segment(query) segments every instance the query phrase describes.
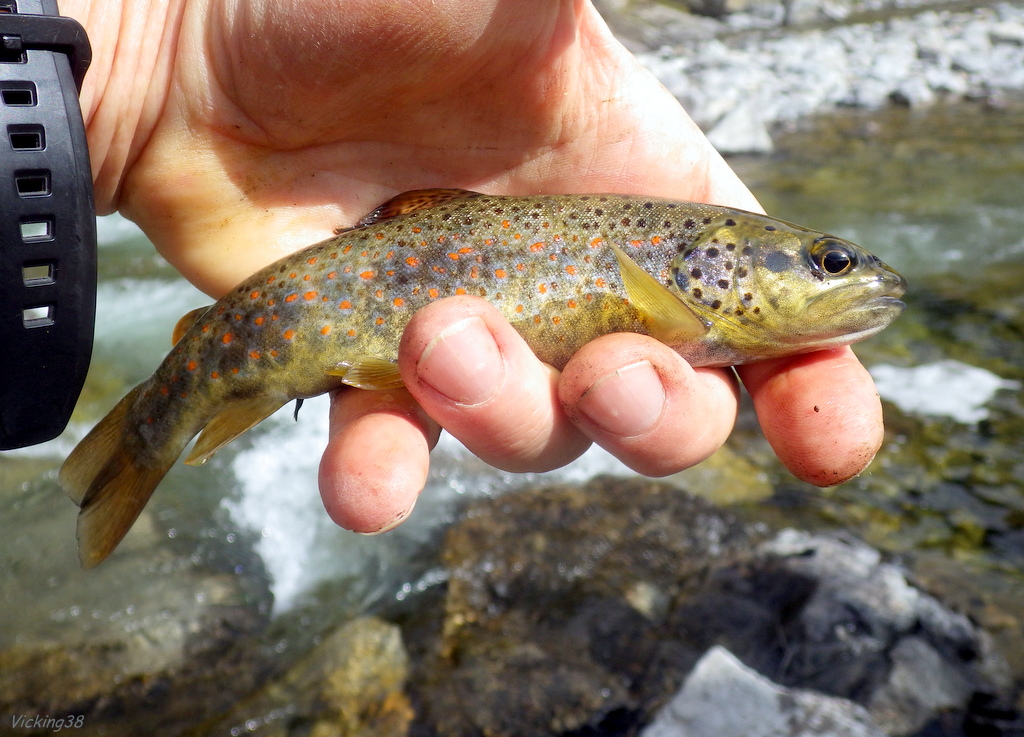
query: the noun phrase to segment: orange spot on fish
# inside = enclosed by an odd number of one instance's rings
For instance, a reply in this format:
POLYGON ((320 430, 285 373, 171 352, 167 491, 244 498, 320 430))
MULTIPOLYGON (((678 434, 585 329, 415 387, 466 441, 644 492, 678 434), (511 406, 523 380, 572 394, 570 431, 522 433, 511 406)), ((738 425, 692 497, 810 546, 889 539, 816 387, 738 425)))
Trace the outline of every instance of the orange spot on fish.
POLYGON ((327 274, 327 279, 332 280, 336 278, 337 272, 338 271, 332 271, 327 274))
POLYGON ((634 247, 639 247, 642 243, 642 241, 638 240, 633 240, 629 243, 634 247))
POLYGON ((318 259, 314 256, 307 259, 307 264, 311 265, 315 265, 317 263, 318 259))
POLYGON ((320 333, 325 336, 329 334, 331 330, 331 326, 330 325, 326 325, 321 328, 320 333))
POLYGON ((237 374, 240 372, 240 368, 236 367, 235 367, 231 369, 232 374, 237 374))
POLYGON ((604 279, 600 277, 599 277, 595 279, 595 285, 599 288, 603 288, 607 285, 604 279))
POLYGON ((269 284, 273 284, 276 280, 276 276, 270 276, 267 280, 266 282, 269 286, 269 284))
POLYGON ((375 324, 379 326, 384 324, 385 321, 383 317, 377 317, 375 320, 375 324))
POLYGON ((464 254, 468 254, 473 252, 473 248, 469 247, 464 247, 460 249, 459 248, 459 253, 464 254))
POLYGON ((295 331, 293 330, 289 329, 283 332, 283 338, 286 340, 292 340, 295 335, 295 331))
POLYGON ((466 294, 466 290, 462 287, 458 287, 457 289, 456 287, 455 294, 458 295, 464 295, 466 294))
POLYGON ((352 247, 351 243, 350 245, 346 245, 342 250, 342 254, 347 254, 351 251, 352 247))
POLYGON ((535 316, 534 321, 535 324, 540 324, 542 321, 540 316, 538 315, 539 316, 535 316))
POLYGON ((458 260, 459 258, 459 254, 457 253, 451 253, 451 252, 447 254, 450 259, 453 260, 458 260))
POLYGON ((285 298, 285 303, 290 303, 294 301, 298 298, 298 293, 294 293, 289 295, 285 298))
POLYGON ((576 270, 575 266, 571 265, 569 265, 565 267, 565 269, 566 273, 570 275, 575 275, 576 274, 576 270))
POLYGON ((352 306, 351 302, 347 300, 343 300, 338 305, 339 309, 350 309, 353 307, 352 306))
POLYGON ((651 243, 654 245, 658 245, 662 239, 658 236, 653 236, 651 239, 651 243))
POLYGON ((506 271, 503 269, 496 269, 494 272, 494 276, 497 278, 502 279, 506 277, 506 271))
POLYGON ((273 349, 270 352, 271 357, 275 357, 275 358, 279 355, 277 351, 273 349))
POLYGON ((307 274, 305 276, 304 274, 303 280, 308 281, 309 281, 312 279, 311 275, 307 274))
POLYGON ((393 276, 395 272, 393 271, 395 270, 389 270, 387 271, 386 272, 386 276, 393 276))
POLYGON ((418 233, 422 232, 422 229, 419 227, 413 227, 412 230, 413 233, 418 233))
POLYGON ((234 318, 236 321, 240 321, 243 319, 243 315, 239 313, 240 314, 235 314, 234 318))
POLYGON ((307 291, 303 296, 306 301, 311 301, 317 297, 318 293, 315 291, 307 291))
POLYGON ((557 260, 557 255, 555 254, 549 254, 549 260, 553 262, 557 260))
POLYGON ((479 277, 479 269, 476 265, 471 268, 470 274, 470 278, 475 279, 479 277))
POLYGON ((501 224, 502 228, 510 228, 510 221, 508 220, 503 220, 501 224))
POLYGON ((428 289, 428 294, 431 299, 436 299, 439 295, 438 289, 433 288, 428 289))
POLYGON ((160 387, 160 391, 161 395, 165 396, 169 395, 170 391, 168 387, 165 385, 160 387))
POLYGON ((252 351, 249 353, 249 357, 254 360, 256 360, 260 359, 261 355, 258 351, 252 351))
POLYGON ((394 256, 394 252, 395 251, 391 250, 385 254, 385 259, 389 260, 393 258, 394 256))
POLYGON ((343 268, 343 272, 347 274, 347 273, 351 273, 352 269, 351 265, 347 265, 343 268))
POLYGON ((195 360, 191 360, 187 365, 187 369, 190 371, 194 371, 197 369, 198 365, 196 361, 195 360))
POLYGON ((256 290, 255 290, 250 293, 250 299, 254 300, 258 299, 261 293, 260 291, 256 290))
POLYGON ((536 242, 529 247, 532 252, 537 252, 542 251, 545 245, 544 242, 536 242))
POLYGON ((546 293, 547 291, 547 285, 542 283, 538 285, 538 292, 542 294, 546 293))
POLYGON ((212 379, 218 379, 221 377, 220 376, 219 372, 215 371, 211 372, 210 377, 212 379))
POLYGON ((596 237, 589 244, 591 248, 598 248, 604 240, 600 237, 596 237))
POLYGON ((556 315, 551 318, 553 324, 557 324, 556 325, 560 323, 560 321, 561 317, 556 315))
POLYGON ((225 344, 229 344, 233 341, 233 337, 232 333, 229 332, 224 334, 222 338, 222 342, 225 344))
POLYGON ((515 268, 519 271, 524 271, 525 269, 525 264, 523 263, 517 263, 515 268))
POLYGON ((518 304, 514 310, 518 313, 522 313, 524 310, 524 305, 520 304, 518 304))
POLYGON ((404 303, 404 299, 399 297, 393 300, 393 304, 397 307, 401 307, 404 303))
POLYGON ((573 308, 573 309, 577 307, 577 302, 574 300, 570 299, 569 301, 568 299, 567 305, 569 308, 573 308))
POLYGON ((489 246, 494 244, 494 239, 490 238, 489 238, 484 241, 485 245, 489 246))
POLYGON ((223 314, 226 310, 226 306, 221 306, 218 310, 217 314, 219 315, 223 314))
POLYGON ((382 233, 378 233, 374 236, 379 240, 384 238, 384 234, 382 233))
POLYGON ((201 332, 206 333, 208 333, 210 328, 210 324, 207 324, 202 327, 201 332))
POLYGON ((297 278, 298 274, 294 271, 289 274, 289 278, 293 279, 297 278))
POLYGON ((271 321, 278 321, 279 317, 277 314, 273 314, 271 317, 271 321))
POLYGON ((415 257, 410 256, 405 259, 406 264, 411 267, 419 266, 419 259, 415 257))
POLYGON ((384 294, 383 290, 379 289, 375 291, 375 296, 378 298, 383 298, 384 294))
POLYGON ((349 329, 346 334, 350 337, 355 337, 356 333, 356 329, 349 329))
POLYGON ((359 276, 367 281, 375 277, 375 272, 367 270, 369 271, 360 272, 359 276))
POLYGON ((268 306, 273 306, 276 304, 276 300, 274 299, 269 299, 267 303, 268 306))

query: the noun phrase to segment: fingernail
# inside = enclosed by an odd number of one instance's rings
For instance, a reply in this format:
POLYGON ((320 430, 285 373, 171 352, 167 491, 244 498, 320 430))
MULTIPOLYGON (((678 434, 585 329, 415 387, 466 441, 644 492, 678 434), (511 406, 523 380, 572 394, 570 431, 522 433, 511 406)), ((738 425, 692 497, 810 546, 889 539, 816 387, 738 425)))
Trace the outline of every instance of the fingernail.
POLYGON ((426 347, 417 365, 418 374, 421 381, 455 402, 466 405, 476 405, 490 399, 504 382, 504 366, 500 352, 485 322, 480 317, 470 317, 453 324, 433 338, 426 347))
POLYGON ((665 400, 665 393, 660 377, 650 362, 645 360, 617 370, 597 380, 579 400, 577 407, 589 420, 606 432, 621 437, 631 437, 643 434, 652 428, 661 416, 665 400))

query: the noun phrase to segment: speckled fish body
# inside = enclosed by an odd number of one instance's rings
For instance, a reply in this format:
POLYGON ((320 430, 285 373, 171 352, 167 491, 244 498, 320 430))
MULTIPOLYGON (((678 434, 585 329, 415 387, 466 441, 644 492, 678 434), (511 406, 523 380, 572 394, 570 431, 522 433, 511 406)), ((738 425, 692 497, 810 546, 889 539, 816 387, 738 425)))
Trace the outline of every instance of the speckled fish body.
POLYGON ((83 564, 90 567, 107 556, 128 529, 163 476, 197 432, 203 431, 187 462, 202 463, 218 449, 292 399, 312 396, 342 387, 385 388, 401 385, 395 362, 402 331, 416 309, 444 297, 465 294, 486 298, 508 318, 542 360, 560 368, 581 345, 605 333, 628 331, 654 335, 695 365, 730 365, 850 343, 882 330, 902 310, 903 279, 871 254, 845 241, 760 215, 715 206, 618 195, 502 197, 455 190, 430 190, 403 194, 378 208, 353 229, 296 253, 254 274, 213 306, 187 317, 174 348, 151 378, 134 389, 73 452, 60 472, 61 482, 81 508, 79 538, 83 564))

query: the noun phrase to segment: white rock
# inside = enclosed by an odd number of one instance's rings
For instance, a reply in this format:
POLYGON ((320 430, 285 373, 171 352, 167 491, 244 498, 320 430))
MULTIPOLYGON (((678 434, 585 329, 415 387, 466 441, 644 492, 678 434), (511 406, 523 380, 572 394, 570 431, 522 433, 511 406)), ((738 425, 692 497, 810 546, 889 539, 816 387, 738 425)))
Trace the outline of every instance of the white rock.
POLYGON ((743 664, 725 648, 717 646, 707 652, 687 678, 682 688, 642 733, 642 737, 805 737, 828 734, 832 737, 884 737, 865 709, 852 702, 811 692, 781 687, 743 664))
POLYGON ((717 150, 724 154, 753 153, 770 153, 774 147, 766 123, 758 110, 750 103, 742 102, 720 119, 707 135, 708 139, 717 150))

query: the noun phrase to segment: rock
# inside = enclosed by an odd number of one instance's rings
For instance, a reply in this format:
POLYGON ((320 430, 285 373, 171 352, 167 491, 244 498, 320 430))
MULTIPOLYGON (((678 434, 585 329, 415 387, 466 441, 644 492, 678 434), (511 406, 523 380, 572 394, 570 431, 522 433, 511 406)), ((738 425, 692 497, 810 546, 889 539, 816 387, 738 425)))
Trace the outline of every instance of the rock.
POLYGON ((211 560, 179 558, 172 542, 158 533, 151 513, 145 512, 118 552, 98 568, 83 572, 78 566, 74 535, 76 509, 52 479, 28 485, 5 511, 4 525, 14 533, 5 540, 0 615, 0 712, 7 714, 83 714, 87 725, 108 735, 135 734, 162 726, 187 724, 204 710, 221 711, 231 699, 254 685, 265 661, 248 646, 267 624, 271 602, 265 578, 256 559, 243 566, 244 552, 236 548, 238 569, 226 568, 211 560))
POLYGON ((827 735, 831 737, 886 737, 865 709, 850 701, 803 690, 783 688, 744 665, 723 647, 715 646, 701 659, 687 678, 683 687, 641 733, 641 737, 800 737, 807 735, 827 735))
POLYGON ((273 679, 256 692, 240 701, 227 713, 195 730, 192 737, 256 733, 264 737, 291 737, 301 724, 305 734, 341 737, 395 737, 406 734, 412 718, 412 708, 403 690, 408 672, 408 660, 398 627, 372 617, 360 617, 340 627, 326 637, 282 676, 273 679))
POLYGON ((752 153, 770 153, 773 149, 772 140, 764 120, 758 110, 751 104, 742 102, 721 118, 707 134, 708 139, 720 153, 727 154, 752 153))
POLYGON ((651 719, 708 649, 719 644, 779 686, 762 684, 758 693, 772 693, 771 703, 795 699, 802 716, 792 716, 803 735, 911 733, 941 713, 965 714, 975 694, 1008 694, 1008 683, 993 676, 1006 670, 982 631, 909 583, 903 571, 862 542, 787 530, 759 543, 770 532, 762 526, 748 527, 728 513, 667 484, 637 479, 603 478, 580 487, 560 486, 529 490, 471 504, 447 536, 443 556, 447 591, 437 591, 436 616, 409 623, 404 630, 416 664, 410 683, 422 732, 450 735, 619 734, 651 719), (914 694, 915 680, 928 686, 914 694))

